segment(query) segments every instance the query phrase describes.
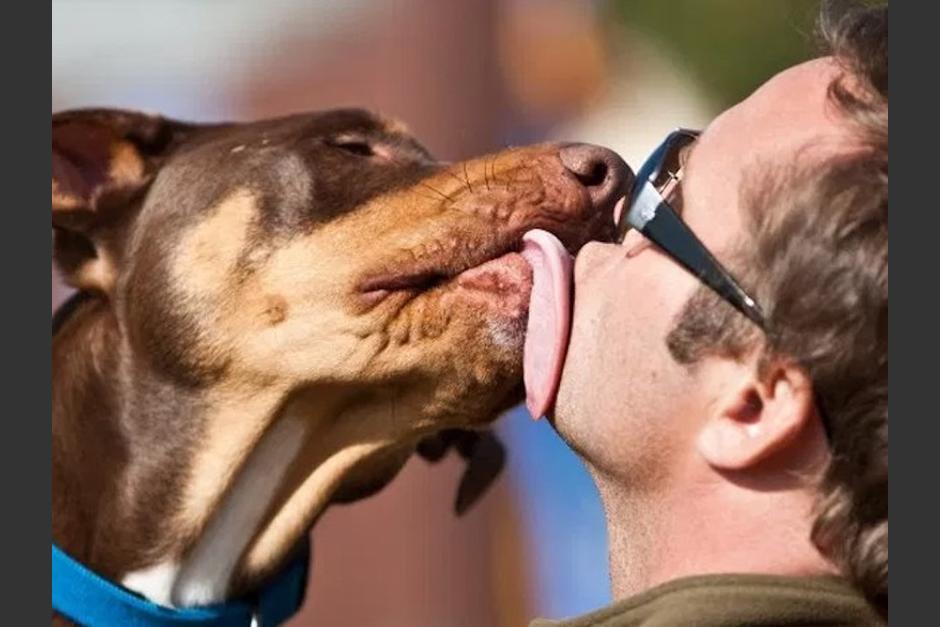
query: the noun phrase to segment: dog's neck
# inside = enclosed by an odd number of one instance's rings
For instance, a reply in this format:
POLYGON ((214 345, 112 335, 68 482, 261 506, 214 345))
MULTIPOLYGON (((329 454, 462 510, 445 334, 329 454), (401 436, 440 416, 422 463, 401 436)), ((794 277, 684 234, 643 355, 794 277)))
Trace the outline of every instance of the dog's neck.
POLYGON ((161 603, 184 606, 214 603, 249 590, 278 567, 343 484, 343 480, 370 459, 370 466, 392 449, 392 439, 363 433, 354 414, 361 408, 327 389, 287 400, 287 392, 272 386, 232 386, 200 396, 149 374, 145 365, 134 362, 109 308, 93 299, 81 304, 56 334, 53 345, 53 538, 62 548, 93 569, 161 603))

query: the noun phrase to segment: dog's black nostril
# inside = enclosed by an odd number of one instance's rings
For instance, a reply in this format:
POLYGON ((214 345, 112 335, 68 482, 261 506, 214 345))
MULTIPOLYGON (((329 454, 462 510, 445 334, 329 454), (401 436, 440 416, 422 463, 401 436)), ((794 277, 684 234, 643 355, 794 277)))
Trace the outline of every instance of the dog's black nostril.
POLYGON ((589 144, 571 144, 559 150, 559 157, 564 167, 572 173, 582 185, 586 187, 593 203, 597 209, 606 209, 621 196, 625 195, 632 181, 633 173, 624 161, 613 151, 603 147, 589 144))
POLYGON ((578 180, 587 187, 594 187, 602 185, 607 177, 608 171, 607 165, 602 161, 598 161, 589 165, 589 169, 585 172, 573 172, 578 180))

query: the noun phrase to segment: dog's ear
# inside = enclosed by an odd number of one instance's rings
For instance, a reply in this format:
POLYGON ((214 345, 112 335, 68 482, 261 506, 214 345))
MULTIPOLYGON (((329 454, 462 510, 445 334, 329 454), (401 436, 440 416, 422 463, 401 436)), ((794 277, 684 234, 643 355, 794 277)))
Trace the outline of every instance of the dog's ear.
POLYGON ((466 466, 459 485, 454 507, 457 515, 463 515, 481 497, 497 478, 505 464, 505 449, 493 431, 475 431, 456 429, 447 429, 431 436, 425 437, 417 446, 417 453, 434 464, 444 457, 451 448, 455 448, 460 456, 465 460, 466 466))
POLYGON ((117 272, 122 246, 121 233, 137 208, 136 202, 170 153, 196 130, 195 126, 137 112, 100 109, 61 112, 52 115, 52 222, 54 234, 54 258, 66 281, 76 288, 107 292, 111 289, 117 272))

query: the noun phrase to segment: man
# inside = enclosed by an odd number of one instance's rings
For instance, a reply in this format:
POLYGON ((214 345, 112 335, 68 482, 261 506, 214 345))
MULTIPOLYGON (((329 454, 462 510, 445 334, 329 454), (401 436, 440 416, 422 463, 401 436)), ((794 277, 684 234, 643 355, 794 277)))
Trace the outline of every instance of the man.
MULTIPOLYGON (((558 624, 538 619, 533 625, 880 625, 887 613, 887 180, 887 8, 855 9, 836 15, 824 14, 820 25, 833 55, 786 70, 715 120, 701 134, 677 132, 638 174, 638 182, 651 172, 655 181, 637 186, 616 217, 626 230, 618 243, 590 243, 575 262, 573 323, 552 417, 556 430, 584 459, 598 487, 606 511, 614 604, 595 613, 558 624), (701 253, 689 232, 715 257, 701 253)), ((529 381, 531 407, 552 404, 537 396, 553 389, 553 381, 529 381)), ((527 366, 541 358, 527 353, 527 366)))

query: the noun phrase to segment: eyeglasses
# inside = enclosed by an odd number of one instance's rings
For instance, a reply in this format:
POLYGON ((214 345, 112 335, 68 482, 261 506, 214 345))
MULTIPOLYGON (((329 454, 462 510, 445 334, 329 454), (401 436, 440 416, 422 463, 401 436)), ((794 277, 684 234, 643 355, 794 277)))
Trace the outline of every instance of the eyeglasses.
POLYGON ((682 154, 699 137, 700 131, 678 129, 669 134, 638 171, 627 202, 619 216, 616 228, 616 241, 622 244, 630 228, 636 229, 676 261, 761 328, 764 329, 764 315, 754 299, 749 296, 727 270, 715 258, 682 220, 670 204, 680 186, 683 174, 682 154))

